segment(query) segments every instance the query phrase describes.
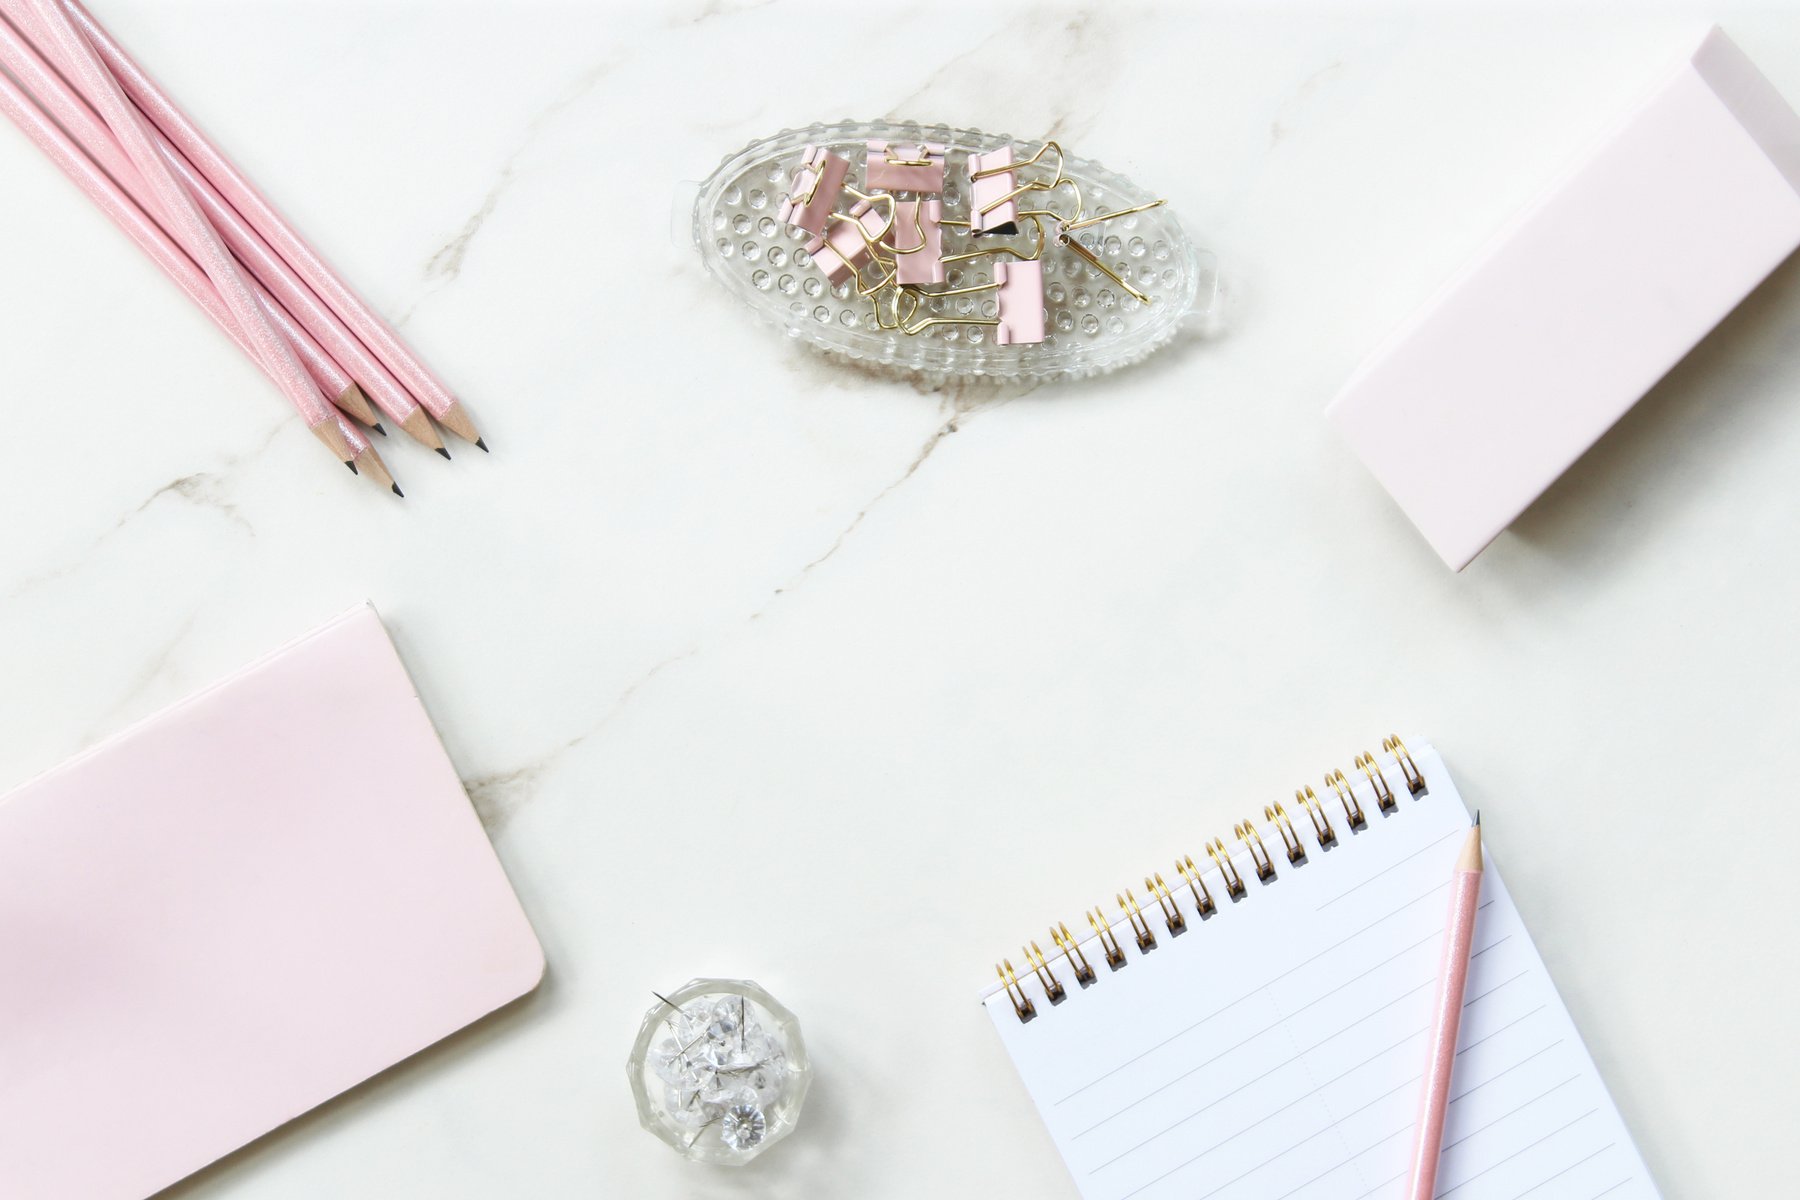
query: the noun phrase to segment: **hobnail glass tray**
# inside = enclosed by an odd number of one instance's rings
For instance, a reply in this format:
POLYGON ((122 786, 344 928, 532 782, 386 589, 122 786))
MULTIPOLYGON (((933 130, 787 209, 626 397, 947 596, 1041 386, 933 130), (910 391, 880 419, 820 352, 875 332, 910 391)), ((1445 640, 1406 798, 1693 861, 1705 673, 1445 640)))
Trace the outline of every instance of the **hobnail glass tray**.
MULTIPOLYGON (((782 132, 730 154, 700 186, 693 209, 692 236, 709 274, 758 315, 792 337, 827 353, 928 380, 1044 380, 1094 375, 1136 362, 1168 342, 1186 322, 1208 317, 1220 293, 1215 258, 1190 240, 1169 204, 1083 229, 1072 235, 1153 300, 1144 305, 1074 253, 1049 241, 1042 254, 1046 299, 1046 341, 1036 345, 996 345, 990 327, 938 325, 916 335, 878 328, 872 305, 846 282, 834 289, 803 249, 809 235, 786 226, 776 213, 807 145, 822 145, 850 161, 849 184, 862 188, 866 139, 946 144, 945 219, 969 219, 968 155, 1011 145, 1024 158, 1042 143, 1019 143, 1008 135, 916 123, 844 121, 782 132)), ((1079 184, 1088 216, 1147 204, 1157 196, 1093 161, 1069 155, 1065 173, 1079 184)), ((978 293, 927 301, 919 316, 993 316, 993 299, 978 293)), ((991 260, 976 260, 950 267, 946 288, 991 283, 991 260)), ((946 233, 945 253, 983 246, 987 239, 972 241, 946 233)), ((1061 209, 1069 207, 1066 189, 1050 201, 1061 209)), ((1032 193, 1034 206, 1052 193, 1032 193)))

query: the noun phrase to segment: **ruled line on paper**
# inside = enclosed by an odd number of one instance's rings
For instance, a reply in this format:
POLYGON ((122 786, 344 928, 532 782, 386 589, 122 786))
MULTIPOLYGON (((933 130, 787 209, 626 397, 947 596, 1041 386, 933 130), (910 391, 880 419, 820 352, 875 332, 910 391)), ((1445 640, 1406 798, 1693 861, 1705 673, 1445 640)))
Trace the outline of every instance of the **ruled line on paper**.
POLYGON ((1435 1193, 1434 1200, 1441 1200, 1457 1191, 1502 1165, 1515 1159, 1595 1114, 1600 1110, 1596 1107, 1591 1108, 1508 1155, 1492 1163, 1450 1187, 1435 1193))
POLYGON ((1513 1200, 1519 1200, 1543 1187, 1612 1148, 1614 1144, 1609 1142, 1605 1145, 1572 1163, 1517 1195, 1513 1200))
MULTIPOLYGON (((1285 1157, 1289 1154, 1310 1142, 1340 1126, 1359 1114, 1363 1111, 1386 1098, 1394 1092, 1400 1090, 1398 1087, 1389 1090, 1389 1092, 1364 1103, 1361 1107, 1332 1120, 1322 1127, 1291 1145, 1287 1146, 1277 1153, 1273 1155, 1257 1166, 1232 1179, 1226 1185, 1221 1185, 1221 1189, 1215 1189, 1215 1192, 1205 1194, 1208 1196, 1212 1195, 1223 1188, 1239 1182, 1274 1162, 1278 1161, 1285 1157)), ((1142 1192, 1148 1188, 1184 1170, 1207 1157, 1231 1139, 1228 1138, 1223 1142, 1218 1143, 1202 1152, 1186 1159, 1172 1167, 1167 1171, 1130 1192, 1126 1193, 1122 1200, 1129 1200, 1129 1197, 1134 1196, 1142 1192)), ((1458 1101, 1470 1094, 1508 1074, 1519 1067, 1545 1053, 1560 1044, 1560 1039, 1548 1045, 1536 1052, 1508 1066, 1481 1083, 1467 1089, 1462 1093, 1452 1098, 1448 1103, 1452 1106, 1458 1101)), ((1162 1133, 1159 1133, 1133 1149, 1120 1157, 1125 1157, 1160 1137, 1162 1133)), ((1306 1099, 1331 1084, 1339 1081, 1335 1079, 1328 1083, 1320 1085, 1300 1099, 1306 1099)), ((1360 1064, 1357 1068, 1353 1068, 1351 1072, 1345 1072, 1346 1075, 1351 1073, 1355 1070, 1367 1065, 1375 1059, 1372 1058, 1367 1062, 1360 1064)), ((1420 1077, 1415 1075, 1408 1083, 1417 1083, 1420 1077)), ((1090 1175, 1096 1173, 1100 1168, 1097 1167, 1089 1172, 1090 1175)), ((1247 1131, 1250 1127, 1246 1127, 1246 1130, 1240 1131, 1240 1134, 1247 1131)), ((1204 1196, 1197 1199, 1200 1200, 1205 1200, 1204 1196)), ((1110 1162, 1101 1166, 1112 1165, 1110 1162)), ((1502 1162, 1507 1161, 1505 1158, 1499 1161, 1502 1162)), ((1420 1029, 1419 1033, 1423 1033, 1425 1031, 1420 1029)), ((1114 1162, 1119 1161, 1116 1159, 1110 1161, 1114 1162)), ((1389 1140, 1387 1137, 1381 1141, 1389 1140)), ((1410 1037, 1405 1040, 1412 1040, 1410 1037)), ((1394 1047, 1389 1048, 1390 1052, 1394 1047)), ((1379 1058, 1380 1054, 1374 1057, 1379 1058)), ((1164 1130, 1163 1134, 1169 1131, 1164 1130)), ((1415 1038, 1418 1034, 1413 1034, 1415 1038)))
MULTIPOLYGON (((1231 1001, 1137 1054, 1131 1056, 1101 1075, 1078 1087, 1053 1103, 1058 1107, 1091 1088, 1200 1028, 1210 1021, 1356 939, 1448 886, 1446 880, 1373 922, 1346 936, 1303 961, 1241 994, 1231 1001)), ((1409 950, 1442 935, 1441 929, 1412 946, 1409 950)), ((1491 899, 1480 904, 1479 909, 1486 909, 1494 903, 1491 899)))
POLYGON ((1350 888, 1319 905, 1314 911, 1321 912, 1361 888, 1376 881, 1392 871, 1440 845, 1456 835, 1459 831, 1453 830, 1404 858, 1371 875, 1350 888))

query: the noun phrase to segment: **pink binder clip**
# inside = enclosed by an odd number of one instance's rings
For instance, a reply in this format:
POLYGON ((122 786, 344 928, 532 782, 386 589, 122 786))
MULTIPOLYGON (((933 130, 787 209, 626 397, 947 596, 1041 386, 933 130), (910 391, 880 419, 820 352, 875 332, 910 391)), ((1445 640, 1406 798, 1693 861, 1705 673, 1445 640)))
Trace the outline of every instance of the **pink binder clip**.
POLYGON ((971 233, 976 234, 988 233, 1011 234, 1017 231, 1018 211, 1016 197, 1018 193, 1013 151, 1010 145, 986 154, 969 154, 968 165, 971 178, 971 233))
POLYGON ((843 190, 849 167, 849 161, 820 146, 808 145, 804 148, 802 162, 796 169, 791 191, 778 206, 778 217, 790 226, 817 236, 823 233, 828 215, 834 210, 843 190))
POLYGON ((942 200, 916 200, 899 202, 892 231, 889 237, 889 248, 893 251, 897 282, 902 285, 940 284, 946 281, 946 270, 942 253, 942 200))
POLYGON ((944 183, 944 162, 946 147, 940 143, 898 143, 873 139, 867 141, 867 184, 873 188, 920 193, 941 193, 944 183))
POLYGON ((997 286, 998 320, 993 339, 997 345, 1042 343, 1046 335, 1043 274, 1041 261, 1033 260, 997 262, 993 269, 997 286))
POLYGON ((888 230, 889 221, 867 201, 860 201, 849 210, 848 216, 830 222, 827 232, 808 241, 805 248, 834 288, 851 279, 869 262, 873 252, 872 247, 888 230))

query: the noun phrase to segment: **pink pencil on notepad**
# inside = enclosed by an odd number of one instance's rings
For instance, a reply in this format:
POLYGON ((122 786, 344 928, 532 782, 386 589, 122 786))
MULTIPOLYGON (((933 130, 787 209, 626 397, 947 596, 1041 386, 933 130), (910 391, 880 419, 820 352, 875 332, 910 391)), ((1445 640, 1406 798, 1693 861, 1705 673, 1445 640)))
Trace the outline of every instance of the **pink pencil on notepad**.
POLYGON ((1407 1200, 1431 1200, 1434 1192, 1467 977, 1483 875, 1483 867, 1479 814, 1456 863, 1431 1039, 1430 1056, 1422 1090, 1413 1152, 1409 1166, 1407 1200))

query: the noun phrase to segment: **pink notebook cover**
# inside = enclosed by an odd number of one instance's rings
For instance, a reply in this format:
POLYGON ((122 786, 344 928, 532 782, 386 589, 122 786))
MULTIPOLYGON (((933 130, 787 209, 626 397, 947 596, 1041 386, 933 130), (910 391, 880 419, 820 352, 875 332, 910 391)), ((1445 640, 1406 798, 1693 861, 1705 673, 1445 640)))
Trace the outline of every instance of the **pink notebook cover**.
POLYGON ((535 988, 545 965, 539 945, 377 614, 366 605, 0 799, 0 1196, 22 1200, 140 1200, 535 988))

